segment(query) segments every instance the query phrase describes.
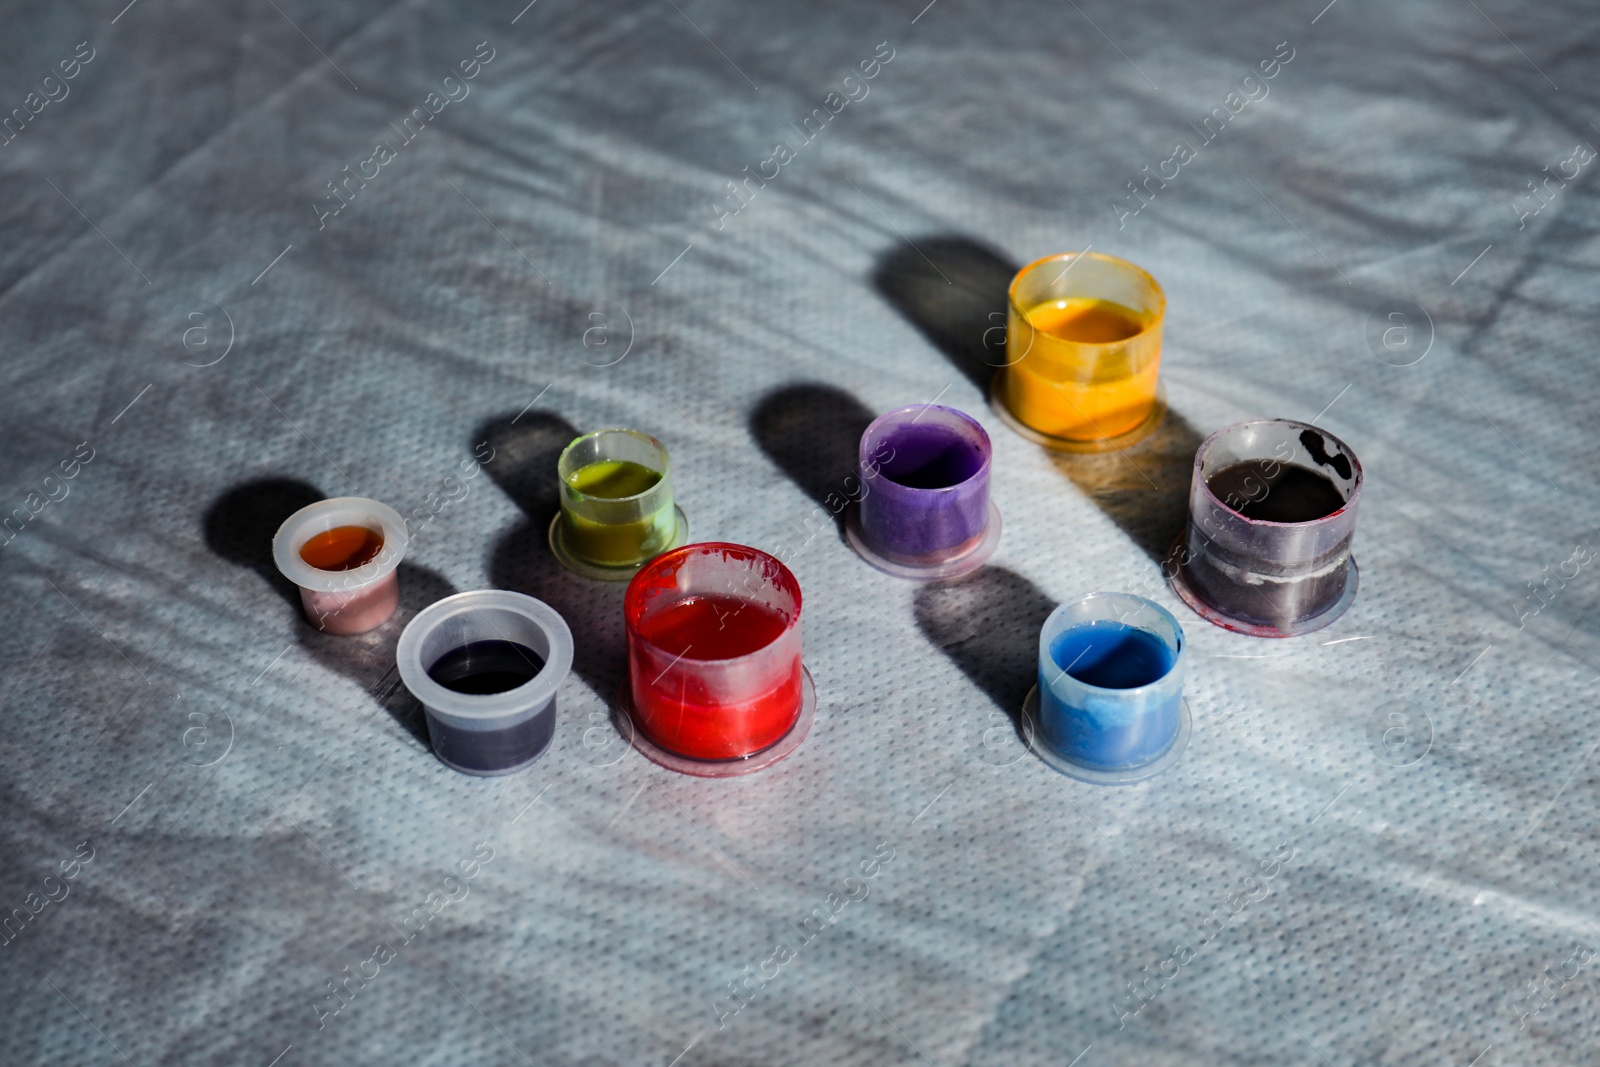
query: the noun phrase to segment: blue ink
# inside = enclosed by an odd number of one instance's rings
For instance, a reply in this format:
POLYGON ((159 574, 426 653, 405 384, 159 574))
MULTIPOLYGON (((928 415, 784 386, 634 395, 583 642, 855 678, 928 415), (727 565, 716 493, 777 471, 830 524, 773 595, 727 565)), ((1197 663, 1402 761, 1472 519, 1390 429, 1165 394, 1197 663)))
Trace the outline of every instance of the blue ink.
POLYGON ((1060 668, 1079 681, 1099 688, 1126 689, 1141 687, 1158 680, 1171 669, 1174 658, 1165 644, 1152 633, 1117 622, 1097 622, 1067 630, 1055 639, 1051 647, 1052 658, 1060 668))

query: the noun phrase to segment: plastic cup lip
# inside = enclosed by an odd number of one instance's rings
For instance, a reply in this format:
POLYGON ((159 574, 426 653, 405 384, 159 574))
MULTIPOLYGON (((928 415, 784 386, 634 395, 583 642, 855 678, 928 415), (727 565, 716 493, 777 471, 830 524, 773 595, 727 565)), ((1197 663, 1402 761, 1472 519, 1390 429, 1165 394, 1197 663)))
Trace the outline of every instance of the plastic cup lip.
MULTIPOLYGON (((786 622, 783 631, 762 647, 742 656, 710 659, 686 655, 676 657, 675 661, 718 666, 746 663, 765 654, 799 627, 802 610, 802 593, 798 581, 786 565, 776 557, 759 549, 730 542, 696 542, 668 551, 647 562, 631 580, 624 595, 624 617, 628 637, 665 656, 673 655, 644 637, 631 622, 636 611, 642 611, 641 599, 644 582, 653 573, 694 555, 710 555, 721 550, 752 554, 759 559, 769 560, 777 566, 779 575, 794 597, 794 610, 786 622)), ((681 599, 700 594, 691 593, 681 599)))
POLYGON ((1358 499, 1364 480, 1364 469, 1355 452, 1341 439, 1335 435, 1312 424, 1290 419, 1272 418, 1261 418, 1238 422, 1215 431, 1205 439, 1196 451, 1192 469, 1194 478, 1201 486, 1208 500, 1248 527, 1272 529, 1306 529, 1333 522, 1343 516, 1358 499), (1214 493, 1202 473, 1202 465, 1213 445, 1223 436, 1246 428, 1261 425, 1282 425, 1315 432, 1333 441, 1351 462, 1353 469, 1350 495, 1341 507, 1315 519, 1298 522, 1282 522, 1250 518, 1227 504, 1214 493))
POLYGON ((946 406, 926 403, 908 405, 886 412, 872 421, 862 435, 863 445, 875 435, 886 422, 913 412, 939 411, 958 417, 977 431, 980 436, 982 457, 982 464, 973 474, 959 482, 933 488, 905 486, 879 468, 877 475, 892 484, 898 489, 910 493, 949 493, 972 485, 990 476, 993 454, 992 442, 986 430, 975 418, 965 412, 946 406))
POLYGON ((417 614, 402 631, 396 650, 397 668, 404 684, 432 715, 482 724, 503 720, 514 720, 544 707, 553 699, 572 668, 574 647, 571 631, 561 615, 545 603, 527 595, 505 590, 478 590, 459 593, 440 599, 417 614), (465 694, 450 689, 433 680, 420 656, 425 637, 451 618, 485 609, 503 610, 521 615, 543 630, 549 639, 549 652, 538 674, 524 684, 497 694, 465 694))
POLYGON ((323 593, 355 592, 371 585, 393 573, 403 559, 409 544, 409 536, 404 520, 395 509, 378 501, 360 497, 339 497, 321 500, 300 509, 282 523, 273 538, 272 550, 274 561, 281 574, 303 589, 323 593), (383 547, 374 559, 360 567, 340 571, 324 570, 307 563, 300 555, 301 547, 315 535, 343 525, 361 526, 382 533, 383 547))
MULTIPOLYGON (((1092 694, 1128 698, 1150 693, 1164 686, 1184 661, 1187 646, 1186 637, 1176 617, 1156 602, 1134 594, 1100 591, 1063 603, 1053 610, 1041 629, 1039 649, 1041 661, 1049 663, 1075 684, 1092 694), (1055 661, 1050 649, 1053 639, 1077 626, 1092 626, 1095 622, 1116 620, 1091 620, 1064 625, 1058 621, 1075 608, 1101 598, 1131 603, 1154 610, 1165 624, 1170 625, 1175 636, 1177 647, 1167 670, 1150 682, 1138 687, 1114 688, 1097 686, 1072 676, 1055 661)), ((1164 644, 1168 643, 1165 635, 1155 633, 1164 644)), ((1136 629, 1148 629, 1130 624, 1124 624, 1136 629)))
POLYGON ((656 485, 667 479, 670 473, 670 454, 663 444, 653 436, 631 428, 614 427, 592 431, 576 438, 565 447, 558 458, 558 471, 565 466, 568 454, 584 442, 612 434, 623 434, 646 442, 659 451, 661 462, 657 483, 638 493, 623 497, 601 497, 585 493, 571 485, 564 476, 560 478, 566 491, 581 499, 612 502, 635 501, 647 495, 656 489, 656 485))
MULTIPOLYGON (((1100 348, 1127 344, 1148 334, 1163 323, 1166 306, 1165 292, 1152 274, 1128 260, 1098 252, 1086 251, 1058 253, 1040 258, 1020 269, 1014 277, 1008 290, 1008 301, 1011 309, 1027 322, 1026 311, 1018 301, 1017 294, 1022 282, 1037 269, 1051 262, 1084 258, 1095 260, 1135 274, 1148 283, 1156 298, 1155 307, 1138 332, 1123 339, 1102 342, 1076 341, 1060 338, 1063 342, 1090 348, 1100 348)), ((1034 327, 1037 332, 1046 332, 1034 327)))

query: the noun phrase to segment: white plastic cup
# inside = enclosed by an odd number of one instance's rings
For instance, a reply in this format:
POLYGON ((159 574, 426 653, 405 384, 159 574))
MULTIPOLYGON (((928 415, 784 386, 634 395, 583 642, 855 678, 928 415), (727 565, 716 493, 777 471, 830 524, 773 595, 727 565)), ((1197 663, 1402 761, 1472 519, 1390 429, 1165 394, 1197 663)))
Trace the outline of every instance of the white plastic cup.
POLYGON ((396 652, 398 671, 405 686, 424 707, 432 747, 440 760, 457 771, 482 776, 507 774, 525 768, 546 753, 554 734, 557 691, 572 668, 574 646, 571 632, 561 615, 548 605, 524 594, 500 590, 479 590, 456 594, 431 604, 408 623, 400 637, 396 652), (509 641, 526 647, 544 660, 536 675, 523 684, 498 693, 480 694, 458 692, 434 680, 429 671, 448 653, 482 641, 509 641))
POLYGON ((280 572, 299 587, 305 616, 311 624, 324 632, 339 635, 363 634, 384 624, 398 607, 399 591, 396 571, 408 547, 408 534, 402 517, 390 506, 368 498, 342 497, 319 501, 295 512, 281 525, 273 539, 273 558, 280 572), (351 570, 324 570, 307 563, 301 555, 302 547, 316 535, 343 526, 359 526, 381 535, 384 544, 372 561, 351 570))

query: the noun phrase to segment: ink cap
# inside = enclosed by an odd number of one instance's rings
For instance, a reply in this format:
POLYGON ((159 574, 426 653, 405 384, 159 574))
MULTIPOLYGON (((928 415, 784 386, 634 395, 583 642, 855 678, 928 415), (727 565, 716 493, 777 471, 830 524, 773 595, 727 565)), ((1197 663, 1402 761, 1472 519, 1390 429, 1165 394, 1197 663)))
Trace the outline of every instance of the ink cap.
POLYGON ((1024 702, 1022 728, 1029 745, 1051 768, 1086 783, 1102 785, 1133 784, 1161 774, 1177 763, 1188 742, 1192 718, 1182 692, 1188 645, 1181 627, 1169 611, 1152 601, 1126 593, 1098 592, 1058 606, 1042 625, 1038 646, 1037 683, 1024 702))
POLYGON ((1024 267, 1015 276, 1008 291, 1005 361, 995 372, 990 385, 990 406, 1008 427, 1030 441, 1056 451, 1086 453, 1125 449, 1151 433, 1161 422, 1167 409, 1159 369, 1167 297, 1153 275, 1125 259, 1087 250, 1047 256, 1024 267))
POLYGON ((281 524, 271 543, 274 562, 281 573, 299 588, 305 617, 315 627, 330 634, 353 635, 368 632, 386 623, 398 606, 399 597, 397 569, 409 545, 409 536, 403 519, 391 506, 362 497, 342 497, 320 500, 297 511, 281 524), (325 570, 308 563, 301 554, 308 541, 320 534, 346 526, 360 527, 382 537, 382 546, 374 558, 350 570, 325 570))
POLYGON ((558 690, 571 671, 575 647, 569 626, 555 609, 531 596, 504 590, 479 590, 455 594, 434 603, 413 617, 401 634, 395 655, 402 682, 423 707, 435 756, 452 769, 477 776, 507 775, 531 765, 546 752, 554 736, 558 690), (477 642, 510 642, 528 649, 542 660, 529 681, 504 691, 486 694, 459 692, 436 680, 430 672, 447 655, 477 642))
POLYGON ((983 426, 965 412, 939 405, 917 404, 890 411, 874 420, 862 435, 857 452, 861 494, 846 514, 846 536, 854 551, 874 567, 892 576, 919 581, 955 579, 975 571, 994 555, 1002 534, 1001 514, 990 493, 993 445, 983 426))
POLYGON ((756 548, 724 542, 689 544, 651 560, 630 583, 623 600, 630 672, 617 708, 635 747, 647 758, 668 769, 698 777, 729 777, 757 772, 792 754, 807 735, 816 710, 816 689, 802 658, 801 623, 802 594, 797 579, 779 559, 756 548))
POLYGON ((1339 619, 1354 601, 1360 576, 1352 551, 1364 472, 1353 450, 1337 437, 1310 424, 1284 419, 1258 419, 1235 424, 1210 435, 1195 452, 1189 496, 1189 520, 1164 568, 1175 593, 1200 617, 1222 628, 1256 637, 1285 638, 1318 631, 1339 619), (1326 500, 1296 515, 1285 498, 1311 489, 1326 500), (1251 468, 1219 495, 1213 484, 1222 473, 1247 466, 1251 468))
POLYGON ((675 500, 670 457, 664 445, 654 437, 633 429, 612 428, 591 432, 574 439, 562 452, 557 463, 559 506, 547 533, 552 552, 565 568, 583 577, 607 581, 629 581, 650 559, 687 542, 689 521, 675 500), (653 483, 622 495, 597 494, 577 484, 582 472, 605 464, 639 468, 656 476, 653 483))

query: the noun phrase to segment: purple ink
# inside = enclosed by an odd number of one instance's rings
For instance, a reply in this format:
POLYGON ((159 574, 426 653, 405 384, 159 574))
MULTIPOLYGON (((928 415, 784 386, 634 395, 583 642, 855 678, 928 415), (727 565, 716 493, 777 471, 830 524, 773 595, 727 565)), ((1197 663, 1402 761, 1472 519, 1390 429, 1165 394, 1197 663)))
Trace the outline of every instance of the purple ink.
POLYGON ((974 569, 988 559, 999 539, 999 517, 990 500, 991 441, 980 423, 960 411, 938 405, 913 405, 883 414, 871 424, 860 439, 859 465, 864 490, 850 523, 851 541, 868 561, 890 573, 913 578, 948 578, 974 569))

